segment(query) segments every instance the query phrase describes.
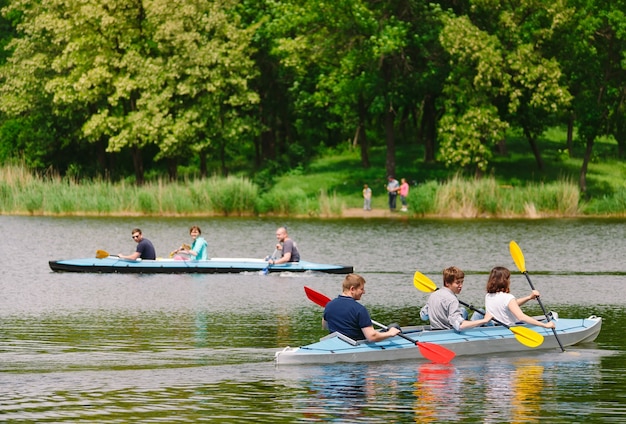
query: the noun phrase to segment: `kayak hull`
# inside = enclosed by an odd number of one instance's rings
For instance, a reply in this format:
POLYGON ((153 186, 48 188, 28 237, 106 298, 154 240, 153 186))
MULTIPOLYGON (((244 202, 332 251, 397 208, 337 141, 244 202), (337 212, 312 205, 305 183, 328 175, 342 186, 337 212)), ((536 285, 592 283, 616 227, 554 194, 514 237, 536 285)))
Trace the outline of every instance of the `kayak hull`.
POLYGON ((49 261, 49 266, 53 271, 66 272, 101 273, 234 273, 266 271, 270 273, 291 272, 304 272, 309 271, 336 274, 346 274, 354 272, 352 266, 325 264, 303 261, 268 266, 268 262, 262 259, 246 258, 214 258, 204 261, 177 260, 171 259, 143 260, 126 260, 113 256, 103 258, 89 258, 49 261))
MULTIPOLYGON (((275 362, 280 365, 327 364, 342 362, 362 362, 412 360, 426 361, 417 346, 398 336, 375 343, 364 341, 355 342, 336 332, 312 344, 296 348, 287 347, 275 353, 275 362)), ((511 352, 521 352, 560 348, 552 330, 524 324, 520 325, 531 329, 545 337, 540 347, 530 348, 518 342, 513 333, 503 326, 486 326, 458 332, 454 330, 430 330, 425 327, 416 327, 412 329, 404 329, 404 334, 417 341, 433 343, 444 347, 454 352, 456 356, 489 355, 511 352)), ((594 316, 582 319, 567 319, 559 318, 554 320, 559 340, 565 347, 595 341, 601 329, 602 318, 594 316)))

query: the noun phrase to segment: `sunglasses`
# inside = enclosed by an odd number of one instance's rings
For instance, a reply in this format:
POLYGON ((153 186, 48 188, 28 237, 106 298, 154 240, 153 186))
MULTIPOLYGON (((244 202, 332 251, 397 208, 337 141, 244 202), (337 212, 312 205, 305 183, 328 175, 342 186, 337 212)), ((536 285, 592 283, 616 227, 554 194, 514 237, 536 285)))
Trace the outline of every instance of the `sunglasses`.
POLYGON ((133 240, 134 239, 139 238, 140 235, 132 235, 133 240))

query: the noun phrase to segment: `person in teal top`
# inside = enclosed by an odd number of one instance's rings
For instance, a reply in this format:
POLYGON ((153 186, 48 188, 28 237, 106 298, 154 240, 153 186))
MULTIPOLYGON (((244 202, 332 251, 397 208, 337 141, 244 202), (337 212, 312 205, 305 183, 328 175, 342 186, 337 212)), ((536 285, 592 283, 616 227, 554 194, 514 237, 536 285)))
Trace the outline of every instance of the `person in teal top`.
POLYGON ((173 258, 182 260, 189 259, 196 261, 199 260, 208 260, 208 243, 201 235, 201 230, 199 226, 192 226, 190 229, 190 235, 193 241, 190 247, 185 245, 171 253, 178 254, 173 258))

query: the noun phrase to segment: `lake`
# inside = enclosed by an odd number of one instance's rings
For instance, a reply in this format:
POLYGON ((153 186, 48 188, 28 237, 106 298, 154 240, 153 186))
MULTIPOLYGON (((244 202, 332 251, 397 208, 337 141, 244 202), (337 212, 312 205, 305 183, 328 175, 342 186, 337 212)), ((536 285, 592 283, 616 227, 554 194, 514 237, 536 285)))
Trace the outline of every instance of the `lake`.
MULTIPOLYGON (((0 216, 2 270, 0 314, 0 421, 13 423, 74 422, 122 423, 133 422, 354 422, 605 423, 626 421, 626 342, 621 325, 626 317, 626 299, 622 292, 626 282, 626 219, 499 220, 416 220, 394 219, 312 220, 231 218, 61 218, 0 216), (413 286, 413 274, 417 269, 440 285, 442 269, 455 264, 467 272, 461 300, 481 306, 488 272, 496 264, 512 269, 512 292, 521 297, 531 290, 511 259, 507 244, 515 239, 523 250, 527 269, 547 309, 556 310, 561 317, 603 316, 603 329, 595 343, 559 350, 457 358, 449 365, 407 361, 384 363, 275 367, 273 354, 286 346, 300 346, 317 340, 325 334, 320 325, 322 309, 307 299, 302 288, 306 285, 331 297, 338 295, 343 276, 320 274, 255 274, 156 275, 53 273, 47 261, 94 256, 99 248, 114 254, 133 252, 132 228, 140 227, 162 257, 189 239, 188 227, 197 223, 209 243, 210 257, 265 257, 274 251, 276 226, 286 225, 306 261, 352 265, 368 281, 362 301, 377 322, 419 325, 419 309, 428 297, 413 286)), ((529 302, 523 309, 530 314, 542 314, 538 304, 529 302)))

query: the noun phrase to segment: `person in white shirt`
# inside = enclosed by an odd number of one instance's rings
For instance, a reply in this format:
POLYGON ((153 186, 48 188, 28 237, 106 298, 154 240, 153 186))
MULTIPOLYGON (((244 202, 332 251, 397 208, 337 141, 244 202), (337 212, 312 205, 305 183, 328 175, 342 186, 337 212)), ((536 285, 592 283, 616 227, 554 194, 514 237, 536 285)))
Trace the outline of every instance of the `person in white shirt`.
POLYGON ((522 322, 546 328, 555 328, 554 322, 541 322, 525 314, 520 307, 530 300, 539 298, 540 294, 537 290, 532 290, 530 295, 516 299, 510 292, 510 272, 507 268, 498 266, 493 268, 490 273, 486 287, 487 291, 485 299, 485 306, 487 313, 492 314, 494 318, 503 323, 510 326, 514 325, 518 322, 522 322))

